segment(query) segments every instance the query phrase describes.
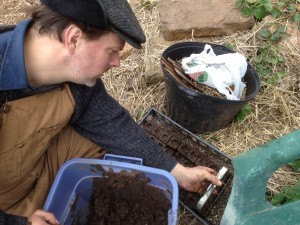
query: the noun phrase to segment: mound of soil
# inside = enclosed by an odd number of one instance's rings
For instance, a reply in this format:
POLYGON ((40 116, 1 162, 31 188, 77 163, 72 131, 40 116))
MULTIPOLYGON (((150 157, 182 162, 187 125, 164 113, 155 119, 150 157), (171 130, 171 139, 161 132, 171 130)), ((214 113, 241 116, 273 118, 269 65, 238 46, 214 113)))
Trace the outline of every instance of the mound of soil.
MULTIPOLYGON (((223 154, 212 146, 196 137, 196 136, 188 132, 168 118, 156 111, 154 109, 148 113, 140 124, 147 134, 169 154, 176 158, 178 162, 186 166, 194 167, 198 165, 210 167, 217 171, 224 167, 228 168, 229 173, 223 181, 223 186, 213 195, 209 199, 201 211, 197 210, 196 206, 203 194, 194 193, 188 192, 180 188, 179 191, 179 199, 181 203, 201 219, 215 225, 220 224, 221 219, 226 207, 232 187, 232 180, 233 170, 230 158, 223 154)), ((209 183, 203 183, 204 187, 208 187, 209 183)), ((202 224, 206 225, 207 223, 203 222, 202 224)))
MULTIPOLYGON (((105 176, 93 179, 93 187, 89 208, 87 225, 134 225, 138 224, 143 225, 168 225, 168 210, 171 209, 171 204, 162 190, 148 184, 150 180, 143 173, 135 171, 130 172, 122 171, 119 173, 115 173, 111 171, 105 173, 105 176)), ((79 218, 76 221, 75 225, 83 225, 79 218)), ((72 207, 76 207, 76 203, 75 205, 72 207)))

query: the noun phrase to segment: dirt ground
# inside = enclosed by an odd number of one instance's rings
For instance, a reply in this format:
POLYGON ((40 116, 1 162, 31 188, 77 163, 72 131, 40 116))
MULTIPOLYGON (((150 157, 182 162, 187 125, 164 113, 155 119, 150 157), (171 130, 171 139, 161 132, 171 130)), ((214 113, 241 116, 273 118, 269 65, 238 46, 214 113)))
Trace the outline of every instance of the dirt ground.
MULTIPOLYGON (((274 85, 262 82, 260 90, 255 99, 250 102, 251 110, 245 119, 240 123, 232 122, 221 130, 200 135, 199 136, 229 156, 234 157, 252 148, 262 145, 300 128, 300 68, 299 64, 300 48, 300 38, 297 29, 292 39, 288 36, 279 45, 286 60, 285 67, 287 75, 279 79, 278 84, 274 85)), ((133 50, 127 58, 121 61, 121 67, 108 72, 103 79, 110 94, 118 100, 131 114, 136 121, 141 120, 142 116, 152 107, 166 114, 165 101, 165 89, 163 80, 163 76, 160 65, 160 58, 163 51, 175 42, 168 42, 164 40, 160 32, 159 19, 159 5, 157 1, 152 1, 152 7, 142 7, 139 5, 132 6, 146 34, 147 40, 142 50, 133 50)), ((264 20, 256 25, 248 31, 236 33, 223 37, 196 38, 191 36, 189 39, 176 41, 176 42, 187 41, 204 41, 219 44, 231 44, 235 46, 235 51, 245 55, 252 64, 258 45, 258 41, 256 37, 256 32, 266 24, 271 23, 278 23, 287 24, 286 18, 280 18, 275 21, 264 20)), ((24 9, 26 7, 38 4, 36 0, 0 0, 0 24, 13 24, 25 18, 24 9)), ((280 192, 282 187, 286 185, 295 183, 300 176, 299 172, 292 171, 287 165, 278 169, 269 180, 268 188, 276 193, 280 192)))

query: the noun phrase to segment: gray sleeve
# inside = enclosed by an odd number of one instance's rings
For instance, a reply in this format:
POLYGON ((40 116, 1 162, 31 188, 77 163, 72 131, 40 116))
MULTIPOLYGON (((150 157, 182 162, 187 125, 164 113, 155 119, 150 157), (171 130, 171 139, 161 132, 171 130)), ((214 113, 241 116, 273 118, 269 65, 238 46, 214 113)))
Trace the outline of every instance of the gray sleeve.
POLYGON ((14 215, 6 214, 4 211, 0 210, 0 225, 26 225, 28 221, 26 217, 18 216, 14 215))
POLYGON ((177 162, 173 157, 165 153, 158 144, 155 143, 132 118, 127 110, 122 107, 116 100, 109 96, 105 89, 104 85, 100 79, 95 86, 91 88, 72 84, 70 86, 76 103, 74 115, 71 122, 73 126, 79 133, 105 149, 108 153, 126 156, 142 158, 145 165, 170 171, 174 168, 177 162))

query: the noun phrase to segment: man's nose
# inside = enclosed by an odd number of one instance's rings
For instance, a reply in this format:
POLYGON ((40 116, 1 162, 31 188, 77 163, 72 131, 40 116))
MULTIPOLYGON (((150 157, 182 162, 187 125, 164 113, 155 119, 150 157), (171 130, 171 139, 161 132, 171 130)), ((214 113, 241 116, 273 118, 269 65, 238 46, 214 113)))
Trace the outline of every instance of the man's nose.
POLYGON ((113 57, 110 64, 112 68, 113 67, 120 67, 120 59, 119 55, 117 55, 113 57))

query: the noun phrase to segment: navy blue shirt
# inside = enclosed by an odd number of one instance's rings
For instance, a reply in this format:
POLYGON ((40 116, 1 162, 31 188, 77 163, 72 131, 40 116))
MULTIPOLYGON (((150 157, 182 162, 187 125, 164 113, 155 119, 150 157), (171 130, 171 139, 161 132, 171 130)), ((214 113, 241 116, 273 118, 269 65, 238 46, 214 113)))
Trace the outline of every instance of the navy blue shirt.
MULTIPOLYGON (((176 166, 176 160, 164 152, 161 147, 148 137, 141 127, 137 125, 130 115, 128 111, 122 107, 119 103, 108 94, 101 79, 99 79, 94 87, 89 87, 73 83, 69 83, 75 102, 75 110, 70 122, 74 129, 82 135, 105 149, 110 153, 115 154, 142 158, 145 165, 170 171, 176 166)), ((1 33, 6 28, 0 27, 0 105, 7 101, 11 101, 30 96, 51 90, 61 84, 44 87, 35 89, 30 87, 27 78, 24 57, 24 37, 31 20, 27 20, 16 25, 13 29, 9 29, 1 33)))

